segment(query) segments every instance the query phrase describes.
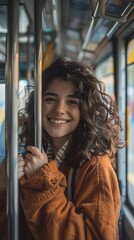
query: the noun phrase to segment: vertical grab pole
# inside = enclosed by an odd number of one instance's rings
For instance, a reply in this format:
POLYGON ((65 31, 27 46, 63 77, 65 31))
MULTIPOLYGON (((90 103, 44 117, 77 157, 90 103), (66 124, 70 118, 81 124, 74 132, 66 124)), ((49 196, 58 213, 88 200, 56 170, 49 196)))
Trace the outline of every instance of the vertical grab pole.
POLYGON ((19 0, 8 0, 8 26, 7 49, 7 66, 6 73, 7 89, 6 87, 7 105, 6 123, 7 129, 7 192, 8 214, 8 232, 9 238, 7 239, 14 240, 18 240, 18 113, 17 115, 18 109, 18 29, 19 15, 18 17, 19 9, 19 0))
POLYGON ((41 151, 42 145, 42 0, 34 0, 34 33, 35 51, 35 74, 34 78, 35 77, 34 104, 34 112, 35 130, 35 146, 39 148, 41 151))

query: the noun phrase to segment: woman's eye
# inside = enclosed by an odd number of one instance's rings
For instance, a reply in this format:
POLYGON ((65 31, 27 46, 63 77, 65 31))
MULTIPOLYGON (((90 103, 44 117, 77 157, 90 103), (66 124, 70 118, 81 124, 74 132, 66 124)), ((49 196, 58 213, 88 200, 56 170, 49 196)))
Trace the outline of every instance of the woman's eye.
POLYGON ((79 105, 79 101, 75 100, 70 100, 69 99, 68 104, 74 106, 78 106, 79 105))
POLYGON ((55 103, 56 101, 56 99, 50 97, 48 98, 44 98, 44 102, 49 103, 55 103))

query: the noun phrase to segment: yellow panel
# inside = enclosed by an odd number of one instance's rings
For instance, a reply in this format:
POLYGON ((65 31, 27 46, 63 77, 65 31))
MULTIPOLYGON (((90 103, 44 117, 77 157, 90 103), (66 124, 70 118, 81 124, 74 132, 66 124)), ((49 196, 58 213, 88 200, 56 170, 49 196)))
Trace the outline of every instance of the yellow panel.
POLYGON ((127 64, 130 64, 134 62, 134 50, 128 54, 127 64))
POLYGON ((134 39, 133 39, 129 42, 127 52, 127 64, 130 64, 134 62, 134 39))
POLYGON ((47 68, 47 66, 48 68, 51 63, 52 63, 54 56, 54 44, 52 43, 51 42, 48 46, 43 59, 43 64, 42 68, 43 70, 47 68))

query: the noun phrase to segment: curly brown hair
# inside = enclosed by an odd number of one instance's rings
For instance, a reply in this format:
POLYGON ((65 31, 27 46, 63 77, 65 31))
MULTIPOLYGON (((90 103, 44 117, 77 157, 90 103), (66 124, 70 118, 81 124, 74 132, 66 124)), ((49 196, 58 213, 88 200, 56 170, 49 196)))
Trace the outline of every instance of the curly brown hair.
MULTIPOLYGON (((48 86, 53 80, 57 78, 62 80, 71 81, 77 86, 80 97, 80 104, 81 118, 80 123, 78 127, 73 134, 65 159, 66 164, 73 167, 78 167, 83 160, 87 161, 91 159, 91 156, 96 155, 101 155, 106 154, 111 158, 111 162, 115 159, 115 155, 118 148, 122 147, 122 142, 120 139, 120 132, 122 129, 120 118, 118 114, 116 104, 109 95, 105 93, 105 84, 98 80, 94 75, 89 67, 81 63, 68 60, 57 59, 56 61, 45 70, 43 71, 42 78, 42 97, 48 86)), ((30 144, 34 144, 34 90, 26 103, 25 113, 20 112, 20 120, 22 120, 23 125, 22 132, 20 135, 20 139, 25 138, 26 142, 26 145, 30 144)), ((43 139, 44 142, 44 136, 43 139)))

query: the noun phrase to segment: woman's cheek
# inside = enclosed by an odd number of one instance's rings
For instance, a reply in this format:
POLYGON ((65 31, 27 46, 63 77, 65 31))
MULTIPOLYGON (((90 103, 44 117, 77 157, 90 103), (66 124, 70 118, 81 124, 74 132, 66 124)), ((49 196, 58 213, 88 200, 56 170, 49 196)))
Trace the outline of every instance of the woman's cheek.
POLYGON ((46 105, 42 107, 42 113, 45 113, 47 110, 48 109, 46 105))

